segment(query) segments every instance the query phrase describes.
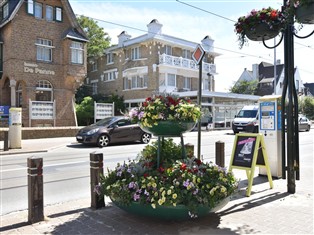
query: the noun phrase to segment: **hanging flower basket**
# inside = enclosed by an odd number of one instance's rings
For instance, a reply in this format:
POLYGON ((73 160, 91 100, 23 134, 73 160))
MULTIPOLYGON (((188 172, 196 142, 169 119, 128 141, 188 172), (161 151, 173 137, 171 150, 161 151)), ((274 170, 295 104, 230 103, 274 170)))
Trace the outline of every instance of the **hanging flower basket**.
POLYGON ((191 131, 194 127, 195 127, 196 123, 192 121, 188 122, 189 121, 178 121, 170 120, 167 120, 163 121, 158 121, 158 124, 151 127, 143 126, 145 125, 140 124, 141 129, 156 136, 173 137, 177 136, 181 136, 183 133, 191 131))
POLYGON ((246 31, 246 34, 247 38, 253 41, 260 41, 267 40, 271 39, 275 37, 279 34, 279 30, 278 27, 269 28, 271 27, 268 24, 264 23, 260 23, 260 24, 250 30, 246 31))
POLYGON ((297 7, 295 13, 295 15, 297 22, 304 24, 314 24, 314 0, 310 0, 307 4, 303 4, 297 7))
MULTIPOLYGON (((158 206, 154 209, 151 205, 143 204, 136 202, 131 202, 128 206, 120 204, 112 200, 113 204, 114 204, 121 209, 127 212, 135 215, 142 216, 166 220, 187 220, 191 218, 191 213, 189 209, 185 205, 167 206, 158 206)), ((214 207, 198 206, 194 212, 197 217, 203 217, 211 213, 214 213, 221 209, 230 201, 230 197, 226 197, 226 198, 217 203, 214 207)))

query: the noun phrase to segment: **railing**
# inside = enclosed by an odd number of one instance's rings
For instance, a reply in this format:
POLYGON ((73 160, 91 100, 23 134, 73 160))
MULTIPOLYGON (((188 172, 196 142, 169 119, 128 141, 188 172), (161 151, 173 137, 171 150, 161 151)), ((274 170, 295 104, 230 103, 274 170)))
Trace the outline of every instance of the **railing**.
MULTIPOLYGON (((196 70, 200 69, 199 68, 199 66, 192 60, 180 57, 170 56, 172 55, 170 55, 163 54, 159 56, 159 64, 167 65, 184 68, 196 70)), ((207 63, 203 62, 202 64, 203 66, 202 70, 204 71, 202 72, 212 73, 216 73, 216 65, 214 64, 207 63)))

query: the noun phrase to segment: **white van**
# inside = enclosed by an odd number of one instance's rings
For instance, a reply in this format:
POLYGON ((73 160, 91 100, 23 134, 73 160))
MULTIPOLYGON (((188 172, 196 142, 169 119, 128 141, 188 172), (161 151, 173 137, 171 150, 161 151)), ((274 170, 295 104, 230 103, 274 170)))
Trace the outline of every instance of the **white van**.
POLYGON ((258 133, 259 130, 258 125, 259 125, 258 120, 258 116, 259 114, 258 109, 258 105, 251 105, 247 106, 244 106, 235 117, 232 123, 232 127, 233 131, 235 134, 241 132, 247 132, 258 133))

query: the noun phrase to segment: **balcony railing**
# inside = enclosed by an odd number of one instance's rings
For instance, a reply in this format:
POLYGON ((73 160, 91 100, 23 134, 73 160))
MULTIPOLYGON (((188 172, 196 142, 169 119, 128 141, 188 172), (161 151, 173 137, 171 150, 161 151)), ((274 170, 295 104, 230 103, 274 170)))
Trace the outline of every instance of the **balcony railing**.
MULTIPOLYGON (((189 69, 198 70, 199 68, 199 66, 192 60, 180 57, 170 56, 172 55, 169 55, 163 54, 159 56, 159 64, 167 65, 177 67, 185 68, 189 69)), ((207 63, 203 62, 202 65, 203 65, 202 70, 203 72, 215 74, 216 72, 216 65, 214 64, 207 63)))

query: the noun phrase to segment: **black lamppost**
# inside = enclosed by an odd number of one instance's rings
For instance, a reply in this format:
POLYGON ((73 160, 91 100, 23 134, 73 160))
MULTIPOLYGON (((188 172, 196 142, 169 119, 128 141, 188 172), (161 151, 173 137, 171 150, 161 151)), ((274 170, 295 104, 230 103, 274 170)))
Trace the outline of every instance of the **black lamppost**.
MULTIPOLYGON (((294 15, 288 15, 288 23, 278 44, 273 47, 268 47, 263 40, 264 46, 270 49, 273 49, 279 45, 284 38, 284 80, 281 104, 282 110, 282 115, 281 119, 282 127, 282 164, 282 178, 285 179, 287 173, 287 191, 290 193, 295 193, 295 180, 300 180, 299 153, 299 139, 298 116, 298 95, 296 91, 294 76, 294 36, 301 38, 307 38, 314 34, 314 31, 307 36, 301 37, 295 34, 294 25, 294 15), (286 140, 285 127, 285 121, 287 121, 287 128, 286 130, 287 136, 286 140), (286 103, 288 104, 286 109, 286 103)), ((287 9, 287 4, 285 0, 283 2, 283 10, 287 9)))

